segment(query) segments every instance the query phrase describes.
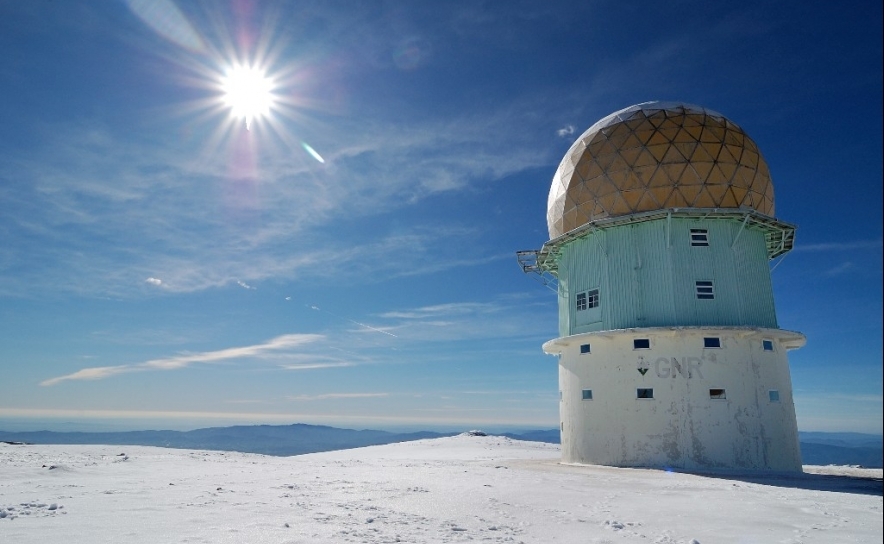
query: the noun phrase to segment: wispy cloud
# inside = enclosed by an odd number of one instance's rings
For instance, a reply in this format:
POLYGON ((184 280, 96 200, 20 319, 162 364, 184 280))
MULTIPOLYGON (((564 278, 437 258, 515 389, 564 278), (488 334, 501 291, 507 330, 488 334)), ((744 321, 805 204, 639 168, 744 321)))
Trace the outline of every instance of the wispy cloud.
MULTIPOLYGON (((163 288, 169 292, 187 292, 236 283, 242 287, 264 279, 319 273, 317 264, 333 262, 342 267, 395 262, 414 252, 417 273, 431 273, 448 259, 431 259, 434 250, 452 247, 443 239, 463 235, 419 226, 407 233, 374 232, 372 247, 326 236, 326 224, 384 214, 443 192, 470 191, 514 173, 549 163, 554 158, 550 145, 539 145, 522 124, 525 116, 513 112, 525 104, 513 104, 504 109, 456 118, 439 119, 416 125, 395 126, 385 120, 362 117, 348 120, 317 139, 327 163, 263 149, 256 178, 234 179, 222 152, 204 158, 195 150, 161 142, 129 142, 105 127, 88 125, 46 128, 45 146, 29 154, 12 157, 0 153, 0 175, 23 180, 3 194, 12 212, 2 217, 0 225, 18 235, 12 240, 39 240, 39 244, 9 245, 0 248, 0 262, 34 263, 35 268, 15 277, 0 277, 0 290, 21 291, 15 285, 23 276, 68 291, 124 295, 139 283, 163 288), (419 244, 402 243, 405 236, 419 244), (374 259, 362 258, 373 250, 374 259), (503 141, 499 134, 514 135, 503 141), (163 270, 161 279, 152 270, 163 270)), ((478 248, 460 257, 463 264, 488 257, 478 248)))
POLYGON ((882 238, 875 240, 858 240, 838 242, 817 243, 805 244, 797 244, 792 251, 807 252, 845 251, 852 251, 868 249, 882 248, 882 238))
POLYGON ((385 393, 331 393, 315 395, 308 395, 290 396, 288 400, 297 401, 309 401, 335 399, 369 398, 375 398, 388 397, 389 393, 383 392, 385 393))
POLYGON ((500 305, 486 302, 460 302, 420 307, 408 310, 385 312, 380 317, 406 319, 420 319, 437 318, 441 316, 449 316, 466 315, 480 313, 492 313, 500 310, 500 305))
POLYGON ((191 354, 184 354, 167 358, 151 360, 136 364, 88 368, 80 370, 74 373, 45 380, 39 384, 45 386, 52 386, 65 381, 84 380, 99 380, 123 373, 147 371, 152 370, 171 370, 183 368, 196 363, 215 363, 223 361, 253 358, 262 358, 274 352, 290 349, 323 339, 323 335, 309 334, 290 334, 280 336, 263 343, 259 344, 191 354))
POLYGON ((310 363, 298 364, 282 365, 279 367, 288 370, 310 370, 314 369, 337 368, 357 366, 355 362, 330 362, 328 363, 310 363))
POLYGON ((556 133, 558 136, 563 138, 575 134, 575 126, 570 124, 557 130, 556 133))
POLYGON ((832 277, 840 275, 849 271, 853 269, 854 267, 853 263, 848 261, 836 266, 829 269, 823 272, 823 276, 832 277))
MULTIPOLYGON (((378 317, 390 321, 400 340, 406 343, 416 341, 489 340, 494 339, 498 342, 495 348, 499 357, 503 354, 499 339, 518 338, 520 342, 539 342, 554 335, 555 298, 547 297, 545 291, 531 295, 519 294, 498 296, 489 301, 466 301, 393 310, 380 313, 378 317), (537 318, 538 312, 547 312, 550 317, 548 322, 539 325, 537 318), (537 338, 526 338, 526 331, 536 331, 537 338)), ((506 345, 519 350, 512 342, 506 345)), ((531 350, 537 350, 537 346, 532 346, 531 350)))
POLYGON ((325 313, 356 325, 362 328, 362 330, 384 334, 395 338, 397 335, 381 328, 374 327, 334 313, 322 309, 315 305, 309 306, 313 310, 325 313))

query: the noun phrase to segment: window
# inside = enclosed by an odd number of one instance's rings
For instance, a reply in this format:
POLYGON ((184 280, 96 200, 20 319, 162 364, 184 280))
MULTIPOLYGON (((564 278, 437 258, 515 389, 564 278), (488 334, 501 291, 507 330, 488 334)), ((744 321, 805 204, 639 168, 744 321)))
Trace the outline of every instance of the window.
POLYGON ((696 295, 697 299, 714 299, 714 291, 713 282, 708 280, 699 280, 695 282, 696 288, 696 295))
POLYGON ((578 311, 587 310, 587 295, 584 291, 584 293, 578 293, 576 297, 576 308, 578 311))
POLYGON ((726 393, 725 389, 719 389, 715 388, 709 390, 710 399, 725 400, 726 398, 726 393))
POLYGON ((587 292, 578 293, 576 296, 576 309, 580 311, 598 307, 599 305, 599 289, 594 289, 587 292))
POLYGON ((598 289, 594 289, 587 292, 587 308, 595 308, 599 306, 599 293, 598 289))
POLYGON ((590 344, 584 344, 580 345, 580 353, 582 354, 586 354, 591 353, 591 348, 590 344))
POLYGON ((708 233, 707 229, 690 229, 691 246, 698 246, 707 247, 709 246, 708 237, 708 233))
POLYGON ((650 349, 650 343, 649 339, 634 339, 634 349, 650 349))
POLYGON ((706 337, 702 340, 704 340, 704 348, 721 348, 720 338, 716 337, 706 337))
POLYGON ((769 398, 770 402, 779 402, 780 400, 779 391, 777 390, 770 390, 769 393, 769 398))
POLYGON ((654 399, 653 392, 653 388, 637 388, 637 394, 636 399, 654 399))
POLYGON ((774 349, 772 340, 763 340, 762 342, 764 352, 765 351, 773 351, 774 349))
POLYGON ((590 389, 586 389, 582 390, 582 400, 593 400, 592 390, 590 389))

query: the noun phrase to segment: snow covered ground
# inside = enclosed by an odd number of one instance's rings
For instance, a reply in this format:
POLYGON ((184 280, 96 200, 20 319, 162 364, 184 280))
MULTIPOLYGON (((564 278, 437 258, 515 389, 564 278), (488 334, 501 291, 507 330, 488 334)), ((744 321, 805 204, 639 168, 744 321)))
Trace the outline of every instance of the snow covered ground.
POLYGON ((498 436, 462 436, 290 457, 124 446, 0 445, 0 543, 384 543, 388 542, 661 543, 846 543, 882 541, 882 470, 842 467, 805 467, 808 474, 780 477, 749 475, 701 475, 652 470, 560 465, 558 445, 517 441, 498 436))

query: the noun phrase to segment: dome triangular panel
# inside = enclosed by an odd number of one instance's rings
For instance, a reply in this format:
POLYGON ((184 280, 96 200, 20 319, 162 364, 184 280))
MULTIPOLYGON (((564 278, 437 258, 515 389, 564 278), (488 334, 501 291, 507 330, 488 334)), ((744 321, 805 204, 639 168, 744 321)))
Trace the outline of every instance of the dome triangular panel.
POLYGON ((552 184, 548 200, 547 221, 551 239, 589 222, 609 217, 656 209, 694 207, 727 208, 747 207, 771 216, 774 208, 773 190, 768 168, 755 143, 740 127, 719 114, 696 106, 674 103, 647 103, 631 107, 604 118, 577 138, 562 160, 552 184))

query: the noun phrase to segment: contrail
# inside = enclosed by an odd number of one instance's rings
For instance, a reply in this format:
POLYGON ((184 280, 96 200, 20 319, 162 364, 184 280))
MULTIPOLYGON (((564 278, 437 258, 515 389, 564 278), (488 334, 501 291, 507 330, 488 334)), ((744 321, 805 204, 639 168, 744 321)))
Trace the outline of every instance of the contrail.
POLYGON ((394 337, 398 338, 398 336, 389 332, 379 329, 370 326, 342 316, 338 315, 326 310, 322 310, 322 309, 314 305, 310 305, 309 307, 314 310, 326 313, 333 316, 350 322, 358 326, 363 327, 367 329, 394 337))

